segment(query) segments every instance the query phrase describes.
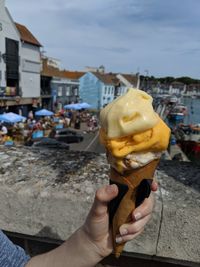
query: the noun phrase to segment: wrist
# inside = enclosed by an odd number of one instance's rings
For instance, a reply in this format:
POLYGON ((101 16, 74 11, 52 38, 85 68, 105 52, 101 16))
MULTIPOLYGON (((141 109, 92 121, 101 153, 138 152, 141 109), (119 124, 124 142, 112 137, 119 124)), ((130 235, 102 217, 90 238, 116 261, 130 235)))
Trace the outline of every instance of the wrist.
POLYGON ((86 231, 85 231, 83 226, 82 225, 65 243, 65 249, 72 255, 76 255, 74 256, 78 258, 74 260, 76 261, 77 260, 78 265, 76 266, 84 267, 93 267, 104 258, 100 255, 98 248, 90 239, 86 231))

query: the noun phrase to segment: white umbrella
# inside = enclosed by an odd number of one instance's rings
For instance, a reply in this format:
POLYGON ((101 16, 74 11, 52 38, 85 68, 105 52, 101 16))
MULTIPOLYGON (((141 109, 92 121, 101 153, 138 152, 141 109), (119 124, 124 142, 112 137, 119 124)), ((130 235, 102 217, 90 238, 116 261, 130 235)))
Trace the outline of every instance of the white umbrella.
POLYGON ((37 111, 35 113, 36 116, 51 116, 55 114, 51 111, 44 109, 37 111))
POLYGON ((20 115, 15 113, 14 113, 11 112, 7 113, 0 115, 0 121, 2 121, 8 123, 16 123, 22 121, 26 119, 26 117, 20 115))

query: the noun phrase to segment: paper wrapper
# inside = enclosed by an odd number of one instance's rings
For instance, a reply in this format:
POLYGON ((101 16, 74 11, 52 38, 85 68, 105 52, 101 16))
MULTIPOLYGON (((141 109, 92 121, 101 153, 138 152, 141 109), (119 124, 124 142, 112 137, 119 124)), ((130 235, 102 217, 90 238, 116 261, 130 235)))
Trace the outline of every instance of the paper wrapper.
POLYGON ((146 197, 148 197, 151 191, 150 185, 153 179, 155 171, 159 161, 159 159, 151 161, 149 164, 137 169, 134 169, 130 172, 123 174, 118 173, 114 168, 111 168, 110 175, 110 184, 117 184, 119 190, 119 194, 115 199, 110 202, 109 206, 110 224, 112 225, 113 243, 115 256, 119 257, 125 244, 126 243, 118 244, 115 241, 116 237, 119 233, 119 229, 122 224, 130 222, 132 220, 131 217, 132 212, 137 206, 141 204, 146 197))

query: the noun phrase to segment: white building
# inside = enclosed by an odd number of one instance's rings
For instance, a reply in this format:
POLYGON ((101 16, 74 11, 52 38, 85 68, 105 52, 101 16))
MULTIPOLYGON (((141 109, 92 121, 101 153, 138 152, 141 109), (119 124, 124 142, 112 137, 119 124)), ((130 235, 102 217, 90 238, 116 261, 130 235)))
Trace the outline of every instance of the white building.
POLYGON ((24 26, 14 22, 9 12, 5 6, 5 0, 0 0, 0 108, 4 109, 6 106, 9 110, 17 112, 19 108, 24 110, 24 115, 31 109, 32 105, 36 105, 40 100, 40 74, 41 68, 40 49, 41 45, 28 29, 24 26))
POLYGON ((133 88, 138 88, 139 90, 139 76, 131 74, 117 74, 116 76, 119 81, 120 86, 117 89, 118 92, 117 95, 118 96, 125 94, 128 90, 128 89, 132 87, 133 88))

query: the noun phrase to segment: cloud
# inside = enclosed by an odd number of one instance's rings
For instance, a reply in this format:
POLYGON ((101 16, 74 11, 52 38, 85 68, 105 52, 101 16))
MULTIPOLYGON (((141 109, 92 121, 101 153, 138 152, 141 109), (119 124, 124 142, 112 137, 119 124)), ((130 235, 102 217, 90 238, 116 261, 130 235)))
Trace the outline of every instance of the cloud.
POLYGON ((200 22, 199 18, 200 0, 171 0, 167 1, 153 0, 94 0, 40 0, 40 5, 35 0, 20 0, 16 1, 8 0, 6 2, 13 18, 21 24, 25 24, 44 46, 49 56, 60 58, 67 68, 81 69, 90 64, 97 65, 104 64, 109 71, 113 70, 136 72, 139 66, 142 73, 147 67, 153 76, 164 74, 169 75, 191 75, 197 78, 198 72, 198 66, 194 64, 191 67, 187 62, 196 62, 195 55, 199 55, 199 32, 200 22), (173 64, 169 63, 173 60, 173 64))

